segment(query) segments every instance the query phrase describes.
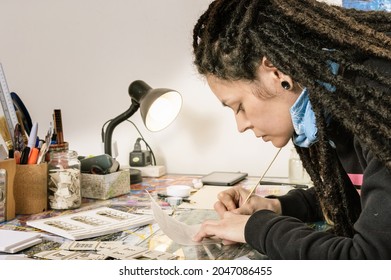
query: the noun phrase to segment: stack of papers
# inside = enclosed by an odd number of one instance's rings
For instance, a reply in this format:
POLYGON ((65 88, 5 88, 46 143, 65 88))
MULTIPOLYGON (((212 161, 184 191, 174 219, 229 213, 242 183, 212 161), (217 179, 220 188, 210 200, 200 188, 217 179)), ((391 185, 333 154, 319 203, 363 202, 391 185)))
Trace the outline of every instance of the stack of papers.
POLYGON ((24 249, 32 246, 42 242, 42 239, 40 238, 41 234, 38 233, 9 230, 0 230, 0 251, 7 253, 15 253, 24 249))
POLYGON ((73 240, 80 240, 122 231, 130 228, 139 227, 152 223, 154 220, 153 216, 149 215, 139 215, 125 212, 107 207, 101 207, 96 209, 83 211, 71 214, 55 217, 37 220, 27 221, 27 225, 73 240))

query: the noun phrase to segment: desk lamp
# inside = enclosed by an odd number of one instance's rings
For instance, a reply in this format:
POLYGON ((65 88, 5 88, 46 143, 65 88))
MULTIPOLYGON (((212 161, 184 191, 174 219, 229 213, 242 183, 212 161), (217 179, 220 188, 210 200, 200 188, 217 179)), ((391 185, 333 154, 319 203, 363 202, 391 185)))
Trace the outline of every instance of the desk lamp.
MULTIPOLYGON (((153 132, 159 131, 165 128, 171 124, 179 113, 182 105, 182 97, 178 92, 170 89, 162 88, 153 89, 143 81, 137 80, 130 84, 128 91, 129 95, 131 98, 131 104, 130 108, 110 121, 107 126, 106 131, 104 134, 104 148, 105 154, 112 156, 112 135, 116 126, 129 118, 140 108, 141 117, 147 129, 153 132)), ((131 177, 132 175, 132 169, 131 171, 131 177)))

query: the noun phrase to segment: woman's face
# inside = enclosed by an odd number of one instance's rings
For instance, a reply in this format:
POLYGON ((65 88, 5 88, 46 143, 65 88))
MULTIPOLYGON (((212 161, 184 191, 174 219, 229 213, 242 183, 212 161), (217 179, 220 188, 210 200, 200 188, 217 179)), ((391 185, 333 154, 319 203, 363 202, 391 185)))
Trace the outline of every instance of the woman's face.
POLYGON ((208 76, 207 81, 210 88, 223 105, 232 109, 234 113, 239 133, 251 129, 257 138, 261 138, 266 142, 271 141, 274 146, 279 148, 284 146, 288 143, 292 136, 294 131, 290 113, 290 109, 300 94, 291 90, 284 90, 281 86, 281 80, 274 78, 279 73, 274 73, 275 75, 269 75, 265 72, 262 76, 262 68, 259 74, 259 79, 257 82, 237 81, 228 81, 217 78, 213 76, 208 76))

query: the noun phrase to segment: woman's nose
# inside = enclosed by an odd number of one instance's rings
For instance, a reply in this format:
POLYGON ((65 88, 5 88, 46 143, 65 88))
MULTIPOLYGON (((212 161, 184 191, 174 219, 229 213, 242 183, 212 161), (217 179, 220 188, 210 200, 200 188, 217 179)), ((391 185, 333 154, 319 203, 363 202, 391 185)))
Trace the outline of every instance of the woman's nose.
POLYGON ((242 133, 248 130, 249 129, 253 128, 252 127, 251 123, 247 120, 242 118, 237 117, 236 119, 238 131, 241 133, 242 133))

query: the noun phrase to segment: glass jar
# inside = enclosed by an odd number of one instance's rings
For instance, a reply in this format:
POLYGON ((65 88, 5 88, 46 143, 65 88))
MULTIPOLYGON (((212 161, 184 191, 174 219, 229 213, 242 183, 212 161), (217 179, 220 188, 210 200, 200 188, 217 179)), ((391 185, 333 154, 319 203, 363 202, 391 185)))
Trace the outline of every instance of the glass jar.
POLYGON ((81 190, 80 185, 81 171, 81 167, 77 152, 69 150, 50 153, 50 160, 48 164, 48 195, 49 205, 51 209, 63 210, 66 209, 74 209, 80 207, 81 203, 81 190))

